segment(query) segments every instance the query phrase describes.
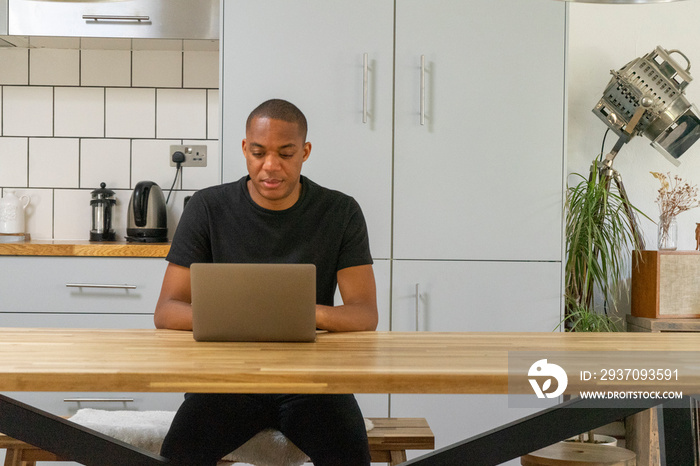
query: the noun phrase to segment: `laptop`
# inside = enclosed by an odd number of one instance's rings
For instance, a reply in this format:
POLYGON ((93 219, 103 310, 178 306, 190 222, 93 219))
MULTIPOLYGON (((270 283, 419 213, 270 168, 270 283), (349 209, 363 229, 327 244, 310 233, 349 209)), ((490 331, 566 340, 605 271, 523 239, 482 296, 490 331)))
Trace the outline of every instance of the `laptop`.
POLYGON ((194 338, 198 341, 229 341, 233 342, 270 341, 308 342, 315 341, 316 335, 315 309, 316 305, 316 269, 314 264, 243 264, 221 263, 195 263, 190 266, 194 338))

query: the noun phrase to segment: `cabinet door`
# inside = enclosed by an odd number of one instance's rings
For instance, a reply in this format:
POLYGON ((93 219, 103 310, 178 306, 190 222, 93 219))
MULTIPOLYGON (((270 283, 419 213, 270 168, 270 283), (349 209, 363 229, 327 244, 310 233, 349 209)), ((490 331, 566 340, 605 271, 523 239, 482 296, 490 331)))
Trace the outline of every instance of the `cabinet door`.
MULTIPOLYGON (((393 261, 392 330, 404 331, 497 331, 501 332, 552 331, 559 322, 561 297, 560 286, 561 264, 557 262, 538 262, 404 261, 393 261)), ((449 445, 533 413, 534 409, 510 408, 507 395, 397 395, 391 394, 391 417, 426 417, 435 434, 437 449, 449 445)), ((507 463, 517 465, 517 461, 507 463)))
POLYGON ((404 259, 555 260, 561 257, 562 217, 565 39, 565 5, 547 0, 522 1, 518 0, 471 0, 459 2, 447 0, 401 0, 396 7, 396 87, 394 257, 404 259), (421 101, 425 120, 421 123, 421 101))
POLYGON ((545 332, 554 331, 560 320, 561 294, 561 262, 499 262, 477 261, 393 261, 392 331, 458 331, 545 332))
POLYGON ((249 113, 259 104, 271 98, 283 98, 297 105, 306 115, 309 128, 308 139, 312 144, 311 155, 301 172, 323 186, 339 190, 356 198, 363 209, 368 225, 373 257, 390 258, 391 204, 393 22, 393 2, 386 0, 361 0, 349 2, 330 2, 322 0, 223 0, 222 63, 222 127, 221 134, 224 181, 234 181, 247 173, 240 143, 245 136, 245 122, 249 113), (365 52, 367 56, 366 86, 364 60, 365 52))

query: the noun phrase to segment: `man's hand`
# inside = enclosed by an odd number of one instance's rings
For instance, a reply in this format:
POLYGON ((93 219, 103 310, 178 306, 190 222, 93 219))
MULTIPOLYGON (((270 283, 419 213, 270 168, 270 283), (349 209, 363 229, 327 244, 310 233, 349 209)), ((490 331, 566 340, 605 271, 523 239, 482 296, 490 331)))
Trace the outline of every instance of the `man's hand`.
POLYGON ((316 324, 318 328, 330 331, 358 331, 375 330, 378 323, 378 315, 376 299, 376 286, 372 265, 362 265, 339 270, 337 274, 338 285, 344 305, 334 307, 317 305, 316 310, 316 324))
POLYGON ((190 270, 189 268, 169 263, 166 270, 159 299, 156 305, 154 316, 154 321, 156 328, 163 328, 181 330, 192 330, 192 316, 191 297, 190 270))

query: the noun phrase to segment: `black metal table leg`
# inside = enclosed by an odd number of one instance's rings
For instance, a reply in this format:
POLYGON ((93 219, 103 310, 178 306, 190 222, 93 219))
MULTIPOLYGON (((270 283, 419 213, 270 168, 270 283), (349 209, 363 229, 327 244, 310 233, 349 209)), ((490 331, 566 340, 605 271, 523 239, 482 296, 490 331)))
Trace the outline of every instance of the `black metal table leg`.
MULTIPOLYGON (((660 404, 660 400, 596 400, 576 398, 505 425, 435 451, 404 463, 406 465, 432 466, 455 465, 482 466, 493 466, 514 459, 578 434, 632 415, 660 404)), ((668 466, 691 466, 693 462, 675 462, 675 458, 687 458, 687 450, 692 451, 692 444, 684 437, 683 443, 674 444, 674 462, 668 462, 668 466)), ((689 409, 684 410, 678 409, 666 411, 686 411, 689 415, 689 409)), ((681 421, 670 421, 681 427, 681 421)))
POLYGON ((166 464, 169 460, 79 425, 12 399, 0 394, 0 432, 55 454, 63 458, 73 460, 88 466, 153 466, 166 464))

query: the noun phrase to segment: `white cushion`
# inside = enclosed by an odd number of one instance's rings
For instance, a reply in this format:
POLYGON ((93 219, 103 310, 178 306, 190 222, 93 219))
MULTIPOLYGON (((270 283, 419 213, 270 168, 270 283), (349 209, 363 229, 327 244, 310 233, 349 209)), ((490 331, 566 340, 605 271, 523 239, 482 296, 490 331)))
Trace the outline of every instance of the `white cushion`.
MULTIPOLYGON (((175 412, 169 411, 113 411, 99 410, 86 408, 78 410, 69 420, 109 436, 156 454, 160 453, 160 448, 174 418, 175 412)), ((259 466, 277 466, 281 464, 289 466, 299 466, 310 459, 280 432, 273 429, 268 429, 259 433, 243 445, 225 457, 220 464, 231 464, 231 462, 241 462, 253 464, 259 466)), ((370 420, 365 419, 366 430, 371 430, 373 426, 370 420)))

